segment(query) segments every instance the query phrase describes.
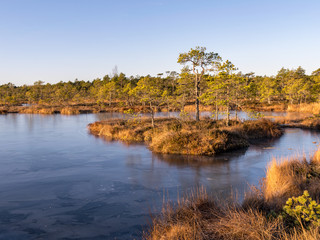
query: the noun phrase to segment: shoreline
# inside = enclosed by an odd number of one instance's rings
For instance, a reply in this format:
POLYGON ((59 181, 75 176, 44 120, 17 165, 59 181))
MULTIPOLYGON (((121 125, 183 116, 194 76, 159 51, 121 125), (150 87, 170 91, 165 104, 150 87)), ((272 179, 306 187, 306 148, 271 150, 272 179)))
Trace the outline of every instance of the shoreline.
POLYGON ((319 202, 320 164, 320 149, 318 149, 309 162, 305 158, 273 159, 266 168, 266 177, 261 179, 261 187, 252 186, 245 196, 243 202, 238 202, 236 198, 222 199, 207 194, 205 189, 200 187, 190 192, 174 204, 168 202, 164 204, 161 213, 153 217, 151 226, 144 232, 144 240, 165 239, 169 240, 180 239, 195 239, 204 240, 215 239, 228 240, 232 239, 243 240, 269 239, 292 240, 313 240, 320 239, 320 206, 319 202))
MULTIPOLYGON (((146 113, 151 111, 147 106, 140 105, 130 106, 119 106, 119 104, 115 102, 110 105, 106 104, 101 105, 94 103, 64 104, 60 105, 46 105, 36 104, 29 106, 25 106, 21 105, 17 106, 8 106, 4 105, 0 106, 0 114, 18 113, 25 114, 64 114, 68 115, 77 114, 98 113, 109 112, 120 112, 131 111, 135 113, 146 113)), ((286 104, 270 105, 250 105, 244 106, 242 110, 237 111, 252 112, 293 112, 311 114, 316 114, 320 113, 319 104, 315 103, 305 104, 290 105, 286 104)), ((164 106, 159 106, 154 109, 154 112, 176 112, 182 110, 175 107, 169 107, 162 105, 164 106)), ((183 111, 188 113, 195 112, 195 108, 194 104, 187 103, 183 108, 183 111)), ((215 111, 215 107, 211 105, 200 105, 200 111, 203 112, 207 111, 211 112, 215 111)), ((223 108, 218 111, 223 112, 223 108)), ((231 108, 232 111, 236 109, 231 108)))

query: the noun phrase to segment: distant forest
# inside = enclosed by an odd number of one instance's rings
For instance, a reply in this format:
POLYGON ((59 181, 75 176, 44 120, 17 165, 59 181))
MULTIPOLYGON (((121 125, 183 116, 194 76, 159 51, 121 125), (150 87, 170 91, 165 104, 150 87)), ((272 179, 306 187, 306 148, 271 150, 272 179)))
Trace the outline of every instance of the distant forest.
POLYGON ((320 68, 307 75, 302 66, 295 69, 280 69, 276 76, 257 76, 253 73, 242 73, 228 60, 223 62, 217 54, 207 53, 205 48, 198 47, 179 56, 178 62, 185 65, 180 73, 169 71, 159 74, 155 77, 150 75, 144 76, 128 77, 121 73, 116 73, 89 81, 78 80, 51 84, 38 81, 31 85, 16 86, 11 83, 0 85, 0 105, 7 106, 26 104, 55 105, 94 104, 105 106, 124 106, 129 107, 143 104, 150 107, 165 106, 169 108, 182 109, 186 104, 197 100, 205 105, 226 106, 234 106, 239 109, 248 104, 257 103, 268 104, 285 103, 294 104, 315 102, 320 100, 320 68))

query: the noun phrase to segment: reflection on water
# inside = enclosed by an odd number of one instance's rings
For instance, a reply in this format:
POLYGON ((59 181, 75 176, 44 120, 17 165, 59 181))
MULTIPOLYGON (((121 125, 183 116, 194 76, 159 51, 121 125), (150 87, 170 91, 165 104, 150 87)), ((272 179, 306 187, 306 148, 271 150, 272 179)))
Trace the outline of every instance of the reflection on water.
POLYGON ((0 239, 115 239, 123 239, 140 238, 142 229, 148 224, 150 212, 158 212, 161 207, 164 192, 173 200, 194 187, 204 185, 212 195, 227 196, 232 191, 237 191, 241 197, 248 184, 257 184, 260 178, 264 176, 266 166, 273 157, 286 156, 312 152, 316 149, 319 142, 319 133, 296 129, 287 129, 281 139, 256 142, 247 149, 224 154, 214 157, 204 157, 152 154, 143 144, 127 145, 117 142, 106 142, 87 133, 87 123, 105 119, 123 117, 120 113, 106 113, 71 116, 55 115, 26 115, 10 114, 0 117, 0 233, 0 239))

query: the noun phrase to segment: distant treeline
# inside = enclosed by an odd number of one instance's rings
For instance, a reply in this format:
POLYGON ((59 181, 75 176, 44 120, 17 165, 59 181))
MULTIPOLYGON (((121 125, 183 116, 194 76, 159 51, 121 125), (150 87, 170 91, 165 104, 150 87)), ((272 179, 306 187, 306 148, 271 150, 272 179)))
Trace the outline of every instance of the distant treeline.
MULTIPOLYGON (((203 68, 203 74, 198 73, 193 66, 185 66, 180 73, 168 71, 155 77, 149 75, 138 77, 127 77, 124 73, 108 75, 89 81, 78 80, 53 84, 37 81, 32 85, 16 86, 11 83, 0 85, 0 105, 38 104, 49 105, 61 105, 84 104, 92 103, 105 106, 112 105, 131 107, 132 106, 143 105, 151 108, 159 106, 178 109, 182 109, 188 102, 193 102, 197 99, 203 104, 221 106, 231 106, 240 109, 245 105, 258 102, 267 104, 278 103, 287 103, 292 104, 316 102, 320 100, 320 68, 308 75, 302 67, 295 69, 281 69, 276 76, 257 76, 253 73, 244 74, 238 71, 230 61, 220 62, 213 71, 207 71, 203 68)), ((188 55, 197 50, 200 54, 204 49, 197 48, 191 50, 188 55)), ((180 61, 181 64, 187 62, 189 58, 184 62, 180 61)), ((184 57, 181 53, 180 57, 184 57)), ((195 65, 198 67, 203 65, 195 65)))
MULTIPOLYGON (((121 73, 112 77, 105 75, 102 79, 98 78, 91 81, 78 81, 60 82, 56 84, 52 84, 39 81, 30 86, 24 85, 18 87, 11 83, 0 85, 0 100, 1 104, 15 105, 24 103, 35 104, 64 104, 93 102, 98 103, 106 103, 117 102, 129 106, 140 103, 145 100, 142 95, 138 95, 137 90, 145 88, 145 91, 157 91, 157 95, 163 99, 157 99, 164 103, 182 105, 186 102, 194 100, 194 85, 193 74, 186 72, 179 74, 175 72, 166 72, 166 77, 159 73, 157 77, 146 76, 140 77, 126 77, 125 74, 121 73)), ((267 103, 280 102, 296 104, 296 103, 313 102, 318 101, 320 97, 320 68, 310 75, 306 75, 305 70, 301 67, 291 70, 282 68, 276 76, 256 76, 252 73, 244 74, 240 72, 236 74, 232 80, 232 87, 236 92, 238 100, 253 100, 267 103)), ((204 102, 208 102, 206 95, 211 94, 215 98, 215 92, 223 95, 218 86, 219 76, 205 75, 200 90, 204 102), (213 85, 217 85, 217 90, 210 88, 213 85)), ((214 100, 219 100, 219 96, 214 100)))

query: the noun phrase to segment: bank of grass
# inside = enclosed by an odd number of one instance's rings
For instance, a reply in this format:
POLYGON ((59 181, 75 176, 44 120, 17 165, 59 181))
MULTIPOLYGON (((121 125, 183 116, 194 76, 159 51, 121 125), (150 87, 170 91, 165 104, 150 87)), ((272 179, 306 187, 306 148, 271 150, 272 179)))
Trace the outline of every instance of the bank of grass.
POLYGON ((80 113, 79 109, 68 107, 64 107, 66 108, 62 108, 60 112, 61 114, 66 115, 73 115, 80 114, 80 113))
POLYGON ((319 115, 313 115, 315 116, 307 117, 281 117, 275 118, 275 122, 282 125, 284 127, 288 127, 299 128, 316 130, 320 130, 320 120, 319 115))
MULTIPOLYGON (((70 115, 86 113, 93 113, 114 112, 124 112, 128 110, 132 110, 135 112, 148 112, 148 108, 144 106, 139 105, 135 106, 122 106, 115 104, 110 105, 112 106, 106 105, 100 105, 93 103, 81 104, 59 105, 60 104, 53 105, 47 105, 43 104, 28 106, 4 106, 0 107, 0 114, 9 113, 16 113, 39 114, 60 114, 70 115)), ((163 106, 155 109, 156 112, 165 111, 163 112, 170 111, 178 111, 174 108, 169 108, 163 106)))
POLYGON ((257 104, 253 106, 249 104, 248 103, 248 108, 256 111, 269 112, 269 111, 274 112, 283 112, 287 111, 288 105, 284 104, 257 104))
MULTIPOLYGON (((194 239, 205 240, 209 239, 232 240, 273 240, 277 239, 288 240, 313 240, 320 239, 319 224, 314 224, 306 221, 298 215, 294 218, 284 211, 284 207, 288 198, 295 196, 301 196, 306 189, 312 198, 319 203, 320 191, 320 150, 318 150, 310 162, 299 158, 275 160, 270 163, 267 169, 266 177, 261 180, 263 186, 259 189, 253 187, 251 191, 247 193, 243 202, 221 200, 219 201, 208 195, 203 189, 193 192, 181 200, 175 205, 169 203, 164 206, 160 215, 154 218, 149 230, 144 233, 144 239, 151 240, 165 239, 168 240, 180 239, 185 240, 194 239)), ((317 212, 318 220, 320 216, 317 212)))
POLYGON ((288 105, 287 111, 290 112, 301 112, 305 113, 320 114, 320 103, 304 103, 302 104, 288 105))
POLYGON ((262 120, 241 122, 237 121, 231 121, 229 127, 225 127, 225 121, 221 120, 217 121, 209 119, 204 119, 198 122, 191 120, 183 120, 175 118, 155 118, 155 127, 153 128, 149 119, 131 120, 113 120, 97 122, 88 125, 89 129, 92 134, 105 137, 110 140, 120 140, 128 143, 133 142, 145 142, 152 151, 157 153, 174 154, 201 155, 213 155, 217 153, 248 147, 250 142, 255 139, 278 137, 282 135, 282 131, 279 126, 271 121, 263 119, 262 120))
POLYGON ((7 114, 7 110, 3 108, 0 108, 0 114, 7 114))
POLYGON ((320 114, 320 103, 311 103, 291 104, 287 104, 283 103, 279 104, 257 104, 253 105, 249 103, 246 107, 246 108, 251 109, 256 111, 260 111, 265 112, 265 111, 284 112, 296 112, 303 113, 320 114))

